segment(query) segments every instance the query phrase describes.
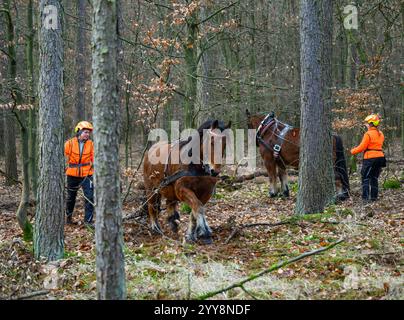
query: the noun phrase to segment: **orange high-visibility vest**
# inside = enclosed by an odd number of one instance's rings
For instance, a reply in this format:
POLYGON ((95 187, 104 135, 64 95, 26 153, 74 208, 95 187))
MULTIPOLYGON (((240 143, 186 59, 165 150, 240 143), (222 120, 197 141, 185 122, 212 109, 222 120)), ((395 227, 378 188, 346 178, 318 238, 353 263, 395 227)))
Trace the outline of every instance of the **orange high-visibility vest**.
POLYGON ((66 175, 70 176, 79 177, 84 177, 89 176, 93 174, 94 148, 92 140, 87 140, 84 144, 81 156, 80 151, 78 138, 74 137, 65 143, 65 154, 68 159, 68 166, 66 170, 66 175))
POLYGON ((369 159, 373 158, 384 157, 384 152, 383 154, 382 148, 384 140, 384 134, 375 127, 370 127, 368 131, 364 135, 360 145, 352 149, 351 152, 352 155, 364 152, 364 159, 369 159))

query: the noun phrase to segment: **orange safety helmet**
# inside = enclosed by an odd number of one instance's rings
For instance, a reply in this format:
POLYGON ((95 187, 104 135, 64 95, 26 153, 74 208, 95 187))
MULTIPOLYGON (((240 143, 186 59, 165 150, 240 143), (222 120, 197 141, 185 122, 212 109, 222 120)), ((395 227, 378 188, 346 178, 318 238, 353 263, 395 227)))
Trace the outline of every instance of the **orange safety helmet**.
POLYGON ((370 124, 371 122, 374 126, 378 126, 380 122, 381 119, 380 118, 377 114, 372 114, 368 116, 363 120, 366 122, 370 124))
POLYGON ((76 133, 80 131, 80 130, 87 129, 91 131, 93 130, 93 127, 91 123, 87 121, 80 121, 76 126, 74 130, 76 133))

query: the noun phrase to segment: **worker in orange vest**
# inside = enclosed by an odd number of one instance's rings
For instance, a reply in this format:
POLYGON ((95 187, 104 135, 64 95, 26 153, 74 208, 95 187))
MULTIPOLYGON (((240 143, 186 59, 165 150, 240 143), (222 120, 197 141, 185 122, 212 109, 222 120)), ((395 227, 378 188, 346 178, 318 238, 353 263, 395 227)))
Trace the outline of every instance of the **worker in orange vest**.
POLYGON ((364 135, 360 145, 351 150, 351 154, 353 155, 364 152, 364 158, 361 172, 362 178, 362 198, 364 202, 372 201, 376 201, 378 196, 378 179, 381 172, 381 168, 386 166, 386 160, 382 150, 384 139, 383 133, 378 129, 381 119, 377 114, 371 114, 364 119, 368 130, 364 135), (369 195, 369 188, 370 190, 370 198, 369 195))
POLYGON ((94 150, 93 142, 89 138, 93 128, 92 123, 85 121, 80 121, 75 128, 75 137, 65 142, 65 155, 67 158, 68 165, 66 170, 68 191, 67 196, 67 207, 66 205, 67 224, 78 224, 72 219, 77 193, 80 187, 83 189, 85 200, 85 215, 84 224, 92 228, 94 227, 93 220, 93 214, 94 210, 93 203, 93 172, 94 150))

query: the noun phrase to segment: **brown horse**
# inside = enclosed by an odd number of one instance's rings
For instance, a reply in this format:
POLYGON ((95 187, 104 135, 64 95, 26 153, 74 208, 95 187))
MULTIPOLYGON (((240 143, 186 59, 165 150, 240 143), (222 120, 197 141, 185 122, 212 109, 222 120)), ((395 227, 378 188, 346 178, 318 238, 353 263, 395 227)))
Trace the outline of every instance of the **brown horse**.
MULTIPOLYGON (((269 195, 274 198, 277 195, 276 176, 280 179, 283 196, 288 197, 289 193, 286 168, 291 167, 298 170, 299 164, 299 147, 300 129, 292 127, 276 119, 273 112, 267 115, 252 115, 246 109, 248 125, 249 129, 257 129, 256 142, 263 160, 269 176, 270 186, 269 195)), ((337 193, 338 200, 346 200, 349 196, 349 181, 344 154, 342 141, 339 136, 333 135, 333 147, 334 169, 337 193)))
POLYGON ((201 239, 203 243, 208 244, 212 242, 212 232, 206 220, 204 206, 210 199, 214 191, 221 168, 221 156, 218 162, 217 155, 215 159, 215 152, 208 153, 205 147, 215 151, 219 148, 223 156, 226 146, 226 140, 223 131, 231 126, 230 122, 226 127, 222 121, 214 120, 208 120, 199 127, 198 131, 187 139, 178 141, 171 144, 164 141, 154 144, 146 155, 144 162, 144 180, 148 202, 148 212, 152 231, 162 234, 158 219, 162 197, 166 198, 167 209, 169 214, 168 222, 174 232, 178 231, 179 214, 176 210, 178 201, 187 203, 192 210, 188 229, 186 235, 186 240, 192 242, 201 239), (156 161, 153 157, 159 157, 160 161, 156 161))

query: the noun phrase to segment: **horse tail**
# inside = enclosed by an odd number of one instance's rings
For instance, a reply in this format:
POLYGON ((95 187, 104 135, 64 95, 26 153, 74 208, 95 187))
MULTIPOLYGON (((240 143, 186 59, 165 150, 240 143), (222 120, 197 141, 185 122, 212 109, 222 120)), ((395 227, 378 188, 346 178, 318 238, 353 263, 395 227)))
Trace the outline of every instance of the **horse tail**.
POLYGON ((345 193, 348 198, 349 196, 349 191, 350 189, 349 180, 346 162, 344 152, 343 143, 341 137, 337 135, 334 135, 336 146, 336 154, 335 169, 338 176, 342 184, 345 193))

